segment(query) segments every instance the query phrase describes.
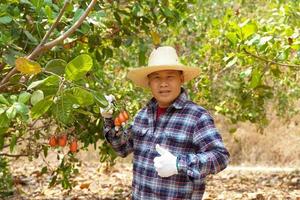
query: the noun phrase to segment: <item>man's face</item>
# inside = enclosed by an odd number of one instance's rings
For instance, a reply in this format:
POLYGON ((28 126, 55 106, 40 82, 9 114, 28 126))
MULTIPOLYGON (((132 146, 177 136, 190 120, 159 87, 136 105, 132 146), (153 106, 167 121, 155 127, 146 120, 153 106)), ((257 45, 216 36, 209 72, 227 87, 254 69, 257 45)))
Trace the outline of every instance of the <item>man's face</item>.
POLYGON ((183 74, 179 71, 175 70, 164 70, 162 71, 154 72, 149 75, 148 74, 149 85, 151 89, 152 93, 154 97, 157 101, 159 106, 162 107, 167 107, 172 104, 173 101, 177 98, 180 93, 181 89, 181 86, 184 80, 183 74))

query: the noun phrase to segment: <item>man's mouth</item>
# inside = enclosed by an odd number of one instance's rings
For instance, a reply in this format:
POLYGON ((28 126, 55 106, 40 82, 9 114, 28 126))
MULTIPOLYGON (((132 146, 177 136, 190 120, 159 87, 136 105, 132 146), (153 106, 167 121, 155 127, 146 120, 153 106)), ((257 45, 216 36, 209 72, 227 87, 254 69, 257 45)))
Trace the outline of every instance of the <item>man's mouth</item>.
POLYGON ((166 90, 162 91, 159 91, 160 94, 169 94, 170 92, 170 90, 166 90))

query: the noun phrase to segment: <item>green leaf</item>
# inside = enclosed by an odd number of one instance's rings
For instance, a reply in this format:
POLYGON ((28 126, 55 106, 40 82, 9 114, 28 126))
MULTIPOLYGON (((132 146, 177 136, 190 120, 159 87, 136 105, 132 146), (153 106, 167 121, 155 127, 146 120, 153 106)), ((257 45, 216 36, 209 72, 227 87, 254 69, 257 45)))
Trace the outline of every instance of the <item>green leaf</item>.
POLYGON ((47 157, 48 153, 48 147, 47 146, 43 146, 43 151, 45 158, 47 157))
POLYGON ((67 125, 73 122, 74 120, 74 116, 72 115, 74 107, 73 109, 74 104, 75 105, 78 104, 77 100, 72 94, 66 93, 64 95, 60 97, 53 107, 52 112, 55 118, 60 122, 67 125))
POLYGON ((18 100, 18 102, 26 104, 27 103, 31 96, 31 94, 25 91, 26 92, 23 92, 19 95, 18 100))
POLYGON ((245 70, 246 71, 241 72, 239 76, 241 77, 239 78, 245 78, 250 76, 252 71, 252 68, 249 68, 245 70))
POLYGON ((54 73, 58 75, 63 75, 65 72, 65 68, 67 64, 67 62, 61 59, 54 59, 52 60, 51 60, 46 64, 45 69, 47 71, 54 73))
POLYGON ((37 91, 34 91, 31 97, 31 104, 34 105, 43 99, 44 99, 44 95, 43 91, 39 90, 35 90, 37 91))
POLYGON ((78 87, 74 87, 76 88, 73 88, 73 94, 76 99, 77 99, 78 103, 82 106, 88 106, 93 104, 94 103, 94 99, 92 93, 91 93, 84 89, 78 87))
POLYGON ((113 14, 116 20, 120 23, 121 23, 121 18, 119 14, 117 13, 119 12, 114 12, 113 14))
POLYGON ((228 62, 225 67, 228 68, 232 66, 237 62, 238 58, 236 56, 228 62))
POLYGON ((24 30, 24 32, 28 39, 32 42, 34 43, 32 44, 38 44, 38 40, 29 32, 26 30, 24 30))
POLYGON ((98 92, 94 92, 94 97, 96 101, 96 102, 100 107, 104 108, 108 106, 108 103, 106 99, 103 94, 98 92))
POLYGON ((240 26, 241 28, 241 32, 244 39, 246 39, 250 36, 257 32, 257 28, 258 30, 256 23, 252 22, 249 23, 249 20, 247 20, 242 24, 240 26))
POLYGON ((44 2, 44 0, 31 0, 31 3, 37 8, 38 12, 39 10, 43 4, 44 2))
POLYGON ((260 39, 260 35, 256 34, 251 38, 251 39, 246 41, 245 44, 249 46, 256 44, 258 44, 261 38, 260 39))
POLYGON ((283 61, 287 60, 290 53, 290 49, 289 48, 285 50, 280 52, 279 53, 277 58, 279 59, 277 60, 283 61))
POLYGON ((62 187, 65 189, 67 189, 71 187, 71 185, 69 181, 67 180, 69 179, 64 178, 62 181, 62 187))
POLYGON ((56 75, 52 75, 42 80, 37 81, 33 82, 28 86, 27 90, 30 90, 36 87, 49 87, 53 88, 54 87, 55 89, 55 86, 58 87, 60 82, 60 78, 56 75))
POLYGON ((67 64, 65 72, 66 73, 66 77, 68 80, 72 80, 75 81, 83 78, 87 72, 91 69, 93 65, 93 61, 91 57, 90 56, 86 54, 81 54, 83 55, 80 55, 75 58, 67 64))
POLYGON ((27 90, 30 90, 42 84, 43 82, 44 84, 45 79, 43 80, 41 80, 33 82, 27 87, 27 90))
POLYGON ((232 44, 233 45, 235 46, 237 44, 238 40, 237 36, 235 32, 230 32, 226 34, 226 37, 232 44))
POLYGON ((5 127, 0 127, 0 135, 1 135, 5 134, 8 129, 8 127, 3 128, 5 127))
POLYGON ((12 135, 12 137, 10 143, 10 152, 13 152, 14 149, 17 141, 17 136, 16 135, 12 135))
POLYGON ((252 73, 252 75, 250 85, 249 87, 251 88, 255 88, 261 84, 261 81, 262 75, 259 69, 257 68, 255 68, 252 73))
POLYGON ((42 168, 41 173, 42 174, 48 173, 46 172, 48 171, 46 166, 42 168))
POLYGON ((84 11, 84 10, 80 8, 76 10, 74 15, 72 23, 74 24, 74 23, 78 21, 79 18, 83 15, 84 11))
POLYGON ((146 63, 146 52, 147 46, 142 43, 139 45, 139 66, 144 66, 146 63))
POLYGON ((10 104, 2 94, 0 94, 0 103, 7 104, 5 105, 10 105, 10 104))
POLYGON ((9 24, 12 20, 13 19, 9 16, 2 16, 4 17, 0 17, 0 24, 9 24))
POLYGON ((162 11, 165 16, 169 18, 173 18, 173 14, 171 10, 169 8, 165 7, 160 9, 162 10, 162 11))
POLYGON ((6 110, 6 116, 9 118, 7 119, 11 119, 15 118, 15 117, 17 113, 17 110, 16 109, 13 105, 6 110))
POLYGON ((6 113, 2 113, 0 116, 0 127, 5 128, 9 127, 10 123, 10 119, 7 117, 6 113))
POLYGON ((49 187, 53 187, 56 183, 57 175, 53 176, 50 183, 49 182, 49 187))
POLYGON ((263 46, 264 45, 274 37, 270 36, 266 36, 261 38, 260 38, 258 46, 263 46))
POLYGON ((50 6, 46 5, 44 10, 46 14, 49 21, 53 20, 52 19, 52 17, 53 13, 52 10, 50 6))
POLYGON ((36 119, 43 115, 45 113, 46 113, 53 103, 52 96, 47 96, 46 98, 40 101, 33 106, 31 110, 31 117, 34 119, 36 119))
POLYGON ((23 115, 27 115, 29 112, 29 111, 28 107, 24 104, 20 102, 15 102, 13 105, 15 108, 18 114, 19 113, 23 115))

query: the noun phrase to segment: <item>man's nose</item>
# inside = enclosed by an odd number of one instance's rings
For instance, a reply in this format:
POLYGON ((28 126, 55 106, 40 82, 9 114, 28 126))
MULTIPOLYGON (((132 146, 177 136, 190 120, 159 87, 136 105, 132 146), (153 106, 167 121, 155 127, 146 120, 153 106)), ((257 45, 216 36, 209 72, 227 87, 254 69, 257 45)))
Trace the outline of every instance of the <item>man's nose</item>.
POLYGON ((166 80, 164 78, 162 81, 161 79, 161 84, 159 84, 163 87, 167 86, 168 84, 166 80))

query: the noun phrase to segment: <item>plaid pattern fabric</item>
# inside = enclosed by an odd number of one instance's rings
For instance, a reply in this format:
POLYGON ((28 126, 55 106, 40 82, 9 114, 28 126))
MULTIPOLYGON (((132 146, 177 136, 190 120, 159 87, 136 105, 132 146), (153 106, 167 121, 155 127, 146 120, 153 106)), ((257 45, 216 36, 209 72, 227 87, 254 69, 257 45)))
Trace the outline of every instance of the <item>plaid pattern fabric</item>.
POLYGON ((161 117, 156 121, 156 113, 157 103, 155 99, 151 99, 147 106, 140 111, 135 118, 133 124, 126 130, 121 129, 118 133, 115 132, 112 119, 106 119, 105 124, 105 137, 119 155, 124 157, 133 151, 133 191, 132 195, 133 199, 146 200, 189 199, 198 200, 202 198, 205 188, 205 177, 209 174, 214 174, 224 169, 228 165, 229 154, 223 144, 222 139, 215 126, 212 118, 205 109, 189 100, 186 93, 183 88, 180 95, 161 117), (159 155, 155 149, 155 144, 159 144, 170 151, 173 155, 177 156, 178 168, 179 174, 164 178, 158 176, 154 166, 153 159, 159 155))

